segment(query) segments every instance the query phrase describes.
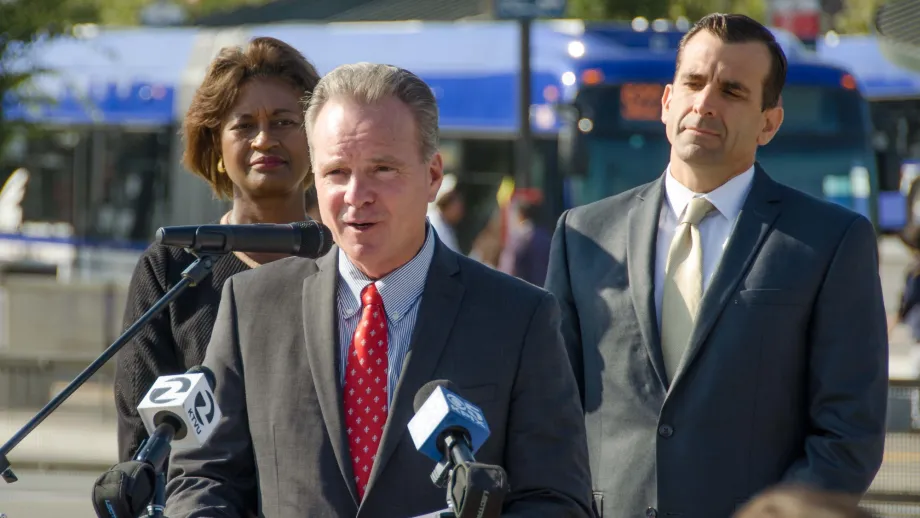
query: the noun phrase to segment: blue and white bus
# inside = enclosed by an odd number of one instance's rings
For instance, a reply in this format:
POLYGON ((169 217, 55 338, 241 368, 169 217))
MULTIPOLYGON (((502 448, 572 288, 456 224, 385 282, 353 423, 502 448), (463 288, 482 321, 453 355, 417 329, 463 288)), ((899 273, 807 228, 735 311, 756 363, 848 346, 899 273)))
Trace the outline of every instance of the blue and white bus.
MULTIPOLYGON (((23 206, 26 219, 71 222, 77 237, 144 245, 158 226, 214 220, 224 209, 201 182, 178 165, 182 147, 178 132, 185 110, 210 61, 221 46, 242 44, 254 36, 273 36, 293 44, 324 73, 341 64, 360 61, 387 62, 413 70, 432 86, 441 110, 442 149, 447 169, 457 174, 470 205, 468 223, 458 234, 466 247, 494 212, 498 185, 515 171, 514 149, 517 136, 518 27, 512 22, 284 24, 217 29, 181 28, 82 28, 79 38, 53 41, 34 48, 33 57, 55 73, 39 77, 35 87, 56 102, 31 106, 6 98, 3 116, 35 123, 50 131, 40 140, 22 140, 7 157, 4 173, 24 165, 33 175, 23 206)), ((661 91, 673 76, 676 44, 682 33, 674 28, 635 30, 627 25, 591 25, 576 21, 546 21, 533 24, 531 119, 534 143, 530 184, 544 192, 549 223, 565 208, 611 195, 659 176, 668 161, 668 144, 658 113, 661 91)), ((876 168, 869 142, 868 108, 852 77, 842 68, 822 63, 790 35, 778 31, 789 59, 789 81, 783 99, 787 117, 777 138, 760 152, 760 160, 774 177, 804 191, 846 204, 875 220, 876 168)))
POLYGON ((885 231, 898 231, 904 226, 908 212, 905 201, 909 187, 920 171, 920 73, 904 69, 890 62, 880 51, 875 35, 838 35, 831 33, 817 42, 817 52, 821 58, 847 68, 857 78, 864 95, 868 99, 874 128, 873 145, 879 172, 879 226, 885 231))

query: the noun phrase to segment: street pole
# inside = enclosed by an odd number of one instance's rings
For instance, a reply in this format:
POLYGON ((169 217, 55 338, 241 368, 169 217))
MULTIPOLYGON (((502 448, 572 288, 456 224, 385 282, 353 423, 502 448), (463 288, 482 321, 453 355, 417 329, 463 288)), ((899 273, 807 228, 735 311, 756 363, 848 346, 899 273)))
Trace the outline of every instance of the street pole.
POLYGON ((530 117, 531 95, 531 20, 527 16, 519 18, 520 36, 520 75, 518 84, 519 114, 519 138, 517 144, 517 177, 515 187, 529 187, 532 181, 531 176, 532 135, 530 117))

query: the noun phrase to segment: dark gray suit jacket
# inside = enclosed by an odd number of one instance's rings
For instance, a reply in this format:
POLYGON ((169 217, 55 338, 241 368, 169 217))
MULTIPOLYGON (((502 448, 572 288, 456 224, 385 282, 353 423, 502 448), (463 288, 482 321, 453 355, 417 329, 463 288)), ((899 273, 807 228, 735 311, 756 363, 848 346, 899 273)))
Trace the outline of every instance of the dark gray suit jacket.
POLYGON ((416 450, 407 429, 416 393, 428 380, 447 379, 456 384, 462 396, 482 408, 492 433, 475 457, 480 461, 505 467, 512 490, 505 507, 508 516, 588 517, 590 512, 591 491, 585 432, 576 383, 562 342, 558 305, 549 293, 454 253, 438 242, 421 300, 417 322, 364 501, 358 504, 344 425, 339 377, 335 294, 338 248, 317 261, 290 257, 232 277, 225 286, 213 334, 204 363, 216 374, 216 399, 225 416, 203 448, 173 454, 166 513, 170 518, 263 516, 274 518, 326 517, 397 518, 414 516, 446 507, 445 493, 428 479, 435 463, 416 450))
POLYGON ((665 375, 653 295, 657 229, 663 198, 663 180, 567 212, 561 217, 554 237, 547 287, 561 301, 564 335, 583 398, 596 499, 605 517, 725 518, 754 494, 781 481, 807 483, 833 490, 863 494, 880 468, 884 444, 888 363, 887 330, 879 276, 876 238, 870 222, 861 216, 772 181, 758 164, 751 189, 703 300, 684 366, 669 385, 665 375))

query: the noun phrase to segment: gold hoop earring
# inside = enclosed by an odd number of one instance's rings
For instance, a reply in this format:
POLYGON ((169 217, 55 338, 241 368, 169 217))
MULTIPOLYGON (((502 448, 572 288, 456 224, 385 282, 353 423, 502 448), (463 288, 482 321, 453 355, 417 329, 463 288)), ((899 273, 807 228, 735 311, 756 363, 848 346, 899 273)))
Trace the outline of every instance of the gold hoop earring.
POLYGON ((222 158, 219 158, 218 162, 217 163, 217 169, 219 173, 226 173, 226 170, 222 158))

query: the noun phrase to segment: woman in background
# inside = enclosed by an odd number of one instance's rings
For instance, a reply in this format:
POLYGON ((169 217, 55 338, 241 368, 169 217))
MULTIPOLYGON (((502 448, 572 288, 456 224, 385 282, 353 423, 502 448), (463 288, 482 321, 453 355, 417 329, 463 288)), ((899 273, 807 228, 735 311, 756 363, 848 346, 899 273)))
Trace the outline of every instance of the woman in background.
MULTIPOLYGON (((225 47, 214 59, 192 101, 184 122, 185 149, 183 160, 185 167, 206 181, 218 197, 232 200, 232 209, 221 217, 220 224, 285 223, 306 220, 306 191, 312 184, 307 141, 304 129, 302 100, 312 92, 319 79, 316 69, 296 49, 277 39, 263 37, 252 40, 245 48, 225 47)), ((118 417, 118 445, 120 462, 131 460, 147 434, 136 408, 158 376, 182 373, 203 361, 217 311, 223 284, 230 276, 285 256, 281 255, 233 253, 220 256, 205 282, 187 291, 152 320, 117 355, 114 390, 118 417)), ((124 323, 128 327, 181 279, 181 273, 196 259, 184 250, 153 244, 144 252, 137 265, 130 284, 124 323)))

